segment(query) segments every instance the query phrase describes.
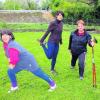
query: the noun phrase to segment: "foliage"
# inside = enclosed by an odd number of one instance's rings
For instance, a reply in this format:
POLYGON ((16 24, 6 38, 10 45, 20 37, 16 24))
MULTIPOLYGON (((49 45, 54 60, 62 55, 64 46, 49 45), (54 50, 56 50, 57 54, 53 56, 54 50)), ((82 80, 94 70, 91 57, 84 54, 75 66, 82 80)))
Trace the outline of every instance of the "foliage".
POLYGON ((15 0, 5 0, 4 4, 4 8, 7 10, 22 10, 23 9, 28 10, 32 10, 37 9, 38 6, 37 5, 33 0, 27 0, 23 1, 15 0))
POLYGON ((7 23, 3 21, 0 21, 0 29, 6 29, 7 27, 7 23))
POLYGON ((37 5, 34 1, 30 0, 27 0, 26 4, 27 2, 27 4, 26 8, 22 8, 24 9, 29 10, 36 10, 38 6, 37 5))
POLYGON ((0 10, 3 10, 4 9, 3 4, 0 0, 0 10))
POLYGON ((50 0, 48 0, 44 1, 46 0, 42 1, 41 6, 42 10, 49 10, 50 2, 50 0))
POLYGON ((96 18, 100 19, 100 0, 40 0, 42 1, 41 4, 41 8, 40 5, 38 3, 33 0, 23 0, 25 1, 21 0, 23 1, 17 0, 5 0, 4 4, 2 6, 2 3, 0 3, 0 9, 15 10, 25 9, 26 10, 38 10, 36 9, 40 10, 38 9, 48 10, 48 9, 52 10, 53 14, 58 10, 60 10, 64 11, 65 15, 65 20, 69 19, 73 19, 76 20, 80 18, 87 19, 96 19, 96 18))
POLYGON ((72 19, 71 18, 75 19, 84 18, 82 19, 90 18, 94 17, 89 14, 93 11, 93 7, 92 6, 90 7, 89 5, 79 2, 67 2, 63 0, 58 1, 60 0, 52 0, 54 1, 50 4, 52 5, 50 6, 53 11, 54 14, 57 10, 61 10, 64 11, 66 18, 64 19, 70 19, 68 18, 72 19))
POLYGON ((20 10, 21 9, 21 5, 16 1, 10 0, 6 0, 4 3, 4 9, 9 10, 20 10))

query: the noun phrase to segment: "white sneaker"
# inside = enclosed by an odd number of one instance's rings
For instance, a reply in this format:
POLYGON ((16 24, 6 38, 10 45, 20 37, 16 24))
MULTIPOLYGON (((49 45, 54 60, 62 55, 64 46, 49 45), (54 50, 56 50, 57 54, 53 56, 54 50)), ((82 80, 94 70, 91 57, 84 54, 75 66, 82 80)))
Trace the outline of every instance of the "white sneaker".
POLYGON ((80 80, 83 80, 83 78, 84 77, 80 76, 80 80))
POLYGON ((13 91, 16 91, 18 88, 18 86, 14 87, 10 87, 12 88, 7 92, 10 93, 13 91))
POLYGON ((56 89, 56 83, 54 86, 50 86, 50 89, 47 91, 51 91, 50 92, 56 89))

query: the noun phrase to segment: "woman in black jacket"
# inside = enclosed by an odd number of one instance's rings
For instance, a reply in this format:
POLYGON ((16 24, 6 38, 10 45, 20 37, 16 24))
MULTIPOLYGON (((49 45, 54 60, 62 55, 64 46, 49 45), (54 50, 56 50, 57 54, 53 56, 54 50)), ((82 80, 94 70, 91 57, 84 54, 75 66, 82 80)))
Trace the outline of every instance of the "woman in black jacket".
POLYGON ((71 63, 71 68, 73 69, 75 66, 77 59, 79 59, 79 74, 81 81, 83 78, 85 64, 85 58, 87 50, 87 44, 90 44, 88 45, 92 47, 93 45, 94 47, 94 43, 91 38, 91 34, 90 36, 85 29, 84 23, 85 24, 83 20, 78 20, 77 23, 77 30, 75 30, 75 31, 71 33, 69 40, 69 45, 68 49, 70 50, 72 56, 71 63))

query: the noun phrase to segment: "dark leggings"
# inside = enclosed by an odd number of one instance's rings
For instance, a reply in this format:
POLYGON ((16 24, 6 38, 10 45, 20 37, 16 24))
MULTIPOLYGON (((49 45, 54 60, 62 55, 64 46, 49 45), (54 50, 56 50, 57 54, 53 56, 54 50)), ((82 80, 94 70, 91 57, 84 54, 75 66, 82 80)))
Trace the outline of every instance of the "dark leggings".
POLYGON ((86 52, 81 53, 80 55, 76 55, 72 54, 71 65, 72 66, 74 67, 76 64, 77 59, 80 61, 78 62, 79 68, 79 75, 82 76, 83 76, 84 73, 85 61, 86 52))

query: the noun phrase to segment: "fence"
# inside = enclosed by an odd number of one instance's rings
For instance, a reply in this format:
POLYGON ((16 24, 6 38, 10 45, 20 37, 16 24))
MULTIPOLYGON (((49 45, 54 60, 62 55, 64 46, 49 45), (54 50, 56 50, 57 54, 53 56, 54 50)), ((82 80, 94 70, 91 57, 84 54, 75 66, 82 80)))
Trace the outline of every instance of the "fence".
MULTIPOLYGON (((87 26, 88 25, 100 25, 100 19, 88 19, 84 20, 87 26)), ((67 19, 66 17, 64 20, 65 25, 66 24, 68 24, 75 25, 77 20, 73 18, 67 19)))

